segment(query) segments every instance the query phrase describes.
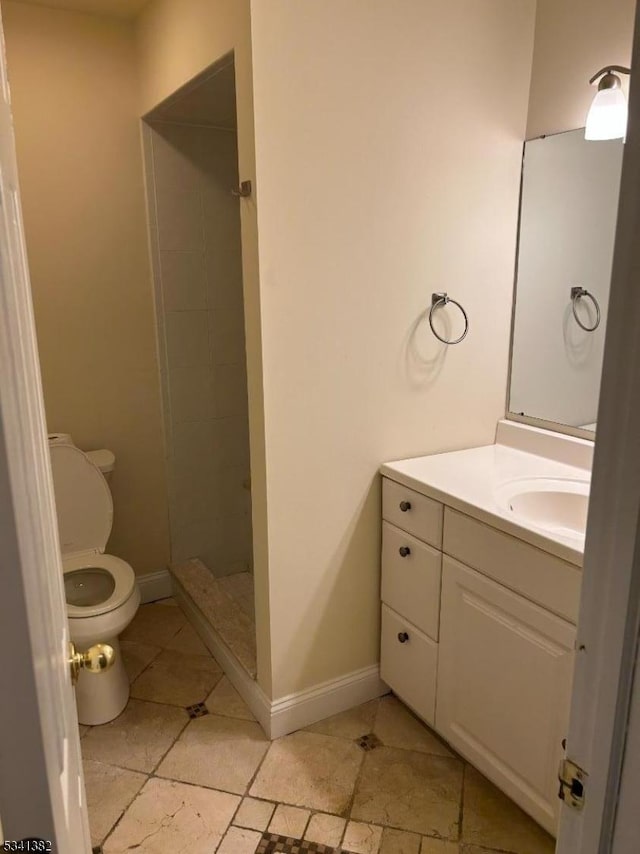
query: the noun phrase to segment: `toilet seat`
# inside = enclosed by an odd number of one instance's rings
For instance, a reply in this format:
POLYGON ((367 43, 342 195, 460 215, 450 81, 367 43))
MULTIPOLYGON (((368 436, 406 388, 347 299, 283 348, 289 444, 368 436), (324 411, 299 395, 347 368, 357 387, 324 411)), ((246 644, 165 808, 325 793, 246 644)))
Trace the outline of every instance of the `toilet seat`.
POLYGON ((88 456, 75 446, 67 444, 52 444, 50 450, 65 585, 70 582, 71 573, 94 569, 99 572, 86 575, 84 580, 78 575, 77 586, 78 599, 82 599, 84 586, 87 604, 73 604, 67 601, 67 615, 71 621, 100 616, 116 610, 130 599, 136 586, 135 575, 130 565, 123 560, 103 552, 112 529, 113 505, 110 489, 100 470, 88 456), (107 574, 106 580, 100 578, 100 571, 107 574))
POLYGON ((70 620, 87 618, 105 614, 122 606, 132 595, 136 586, 135 575, 130 565, 124 561, 112 555, 95 552, 87 552, 63 556, 63 573, 66 583, 70 574, 85 569, 93 569, 102 570, 108 573, 113 583, 113 588, 103 600, 95 604, 85 605, 74 605, 67 602, 67 614, 70 620))

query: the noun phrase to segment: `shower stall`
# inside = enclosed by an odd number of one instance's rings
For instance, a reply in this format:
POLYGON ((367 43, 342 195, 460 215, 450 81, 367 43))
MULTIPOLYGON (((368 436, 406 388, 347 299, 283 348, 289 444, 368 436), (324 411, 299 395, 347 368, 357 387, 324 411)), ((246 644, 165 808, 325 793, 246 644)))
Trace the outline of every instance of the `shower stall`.
POLYGON ((171 569, 174 581, 193 602, 240 663, 255 679, 256 665, 252 563, 251 496, 244 313, 241 249, 234 56, 229 55, 168 99, 143 119, 143 136, 165 432, 171 539, 171 569))

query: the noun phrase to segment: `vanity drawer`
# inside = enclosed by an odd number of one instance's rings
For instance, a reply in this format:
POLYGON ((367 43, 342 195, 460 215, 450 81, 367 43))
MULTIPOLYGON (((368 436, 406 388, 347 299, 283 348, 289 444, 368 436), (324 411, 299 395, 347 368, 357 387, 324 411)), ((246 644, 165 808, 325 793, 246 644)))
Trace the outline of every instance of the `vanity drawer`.
POLYGON ((433 639, 438 641, 442 553, 387 522, 383 522, 382 545, 382 589, 381 596, 384 603, 415 625, 433 639))
POLYGON ((445 514, 443 546, 444 552, 534 602, 576 624, 579 606, 582 573, 580 569, 561 559, 503 532, 447 507, 445 514))
POLYGON ((382 501, 383 519, 440 549, 442 541, 443 519, 443 507, 441 503, 420 494, 387 478, 383 478, 382 501))
POLYGON ((404 702, 429 724, 433 727, 435 720, 435 706, 438 645, 409 622, 405 620, 385 605, 382 605, 381 658, 381 677, 404 702))

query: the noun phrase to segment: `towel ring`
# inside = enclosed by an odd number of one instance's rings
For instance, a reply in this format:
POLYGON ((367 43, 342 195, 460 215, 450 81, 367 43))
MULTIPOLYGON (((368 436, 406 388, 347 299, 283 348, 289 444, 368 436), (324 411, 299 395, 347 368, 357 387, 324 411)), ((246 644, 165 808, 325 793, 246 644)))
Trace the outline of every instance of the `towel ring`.
POLYGON ((447 345, 452 345, 460 343, 466 336, 469 330, 469 322, 467 314, 465 310, 460 303, 449 297, 446 292, 438 293, 433 292, 432 295, 432 301, 429 313, 429 324, 434 335, 438 340, 447 345), (448 340, 439 335, 435 329, 433 323, 433 314, 436 308, 441 305, 445 306, 449 303, 454 305, 459 309, 463 316, 465 324, 464 330, 461 336, 454 340, 448 340))
POLYGON ((571 288, 570 294, 572 302, 572 310, 574 318, 579 326, 586 332, 594 332, 599 326, 601 319, 601 314, 600 307, 595 297, 589 291, 582 287, 577 286, 571 288), (588 326, 583 323, 578 316, 576 309, 577 302, 584 297, 589 298, 593 304, 596 312, 596 319, 593 326, 588 326))

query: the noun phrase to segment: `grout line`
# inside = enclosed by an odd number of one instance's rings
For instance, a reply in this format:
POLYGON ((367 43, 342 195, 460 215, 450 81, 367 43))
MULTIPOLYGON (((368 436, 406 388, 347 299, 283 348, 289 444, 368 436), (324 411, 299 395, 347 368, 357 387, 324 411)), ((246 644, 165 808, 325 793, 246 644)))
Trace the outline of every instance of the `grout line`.
POLYGON ((467 764, 466 761, 463 765, 461 785, 461 789, 458 822, 458 837, 461 844, 463 839, 464 802, 465 788, 467 769, 467 764))
MULTIPOLYGON (((117 819, 112 825, 101 841, 100 845, 104 846, 109 837, 115 830, 139 796, 149 780, 148 775, 147 778, 142 784, 131 800, 122 811, 122 812, 117 819)), ((109 763, 101 763, 105 765, 109 763)), ((118 765, 113 767, 119 767, 118 765)), ((129 768, 124 770, 130 770, 129 768)))
MULTIPOLYGON (((367 751, 361 750, 362 755, 361 758, 360 766, 355 778, 352 791, 347 803, 344 816, 347 820, 345 827, 345 834, 348 823, 351 819, 351 815, 357 792, 358 791, 364 770, 365 761, 367 755, 367 751)), ((354 740, 352 742, 357 749, 357 746, 354 740)))

